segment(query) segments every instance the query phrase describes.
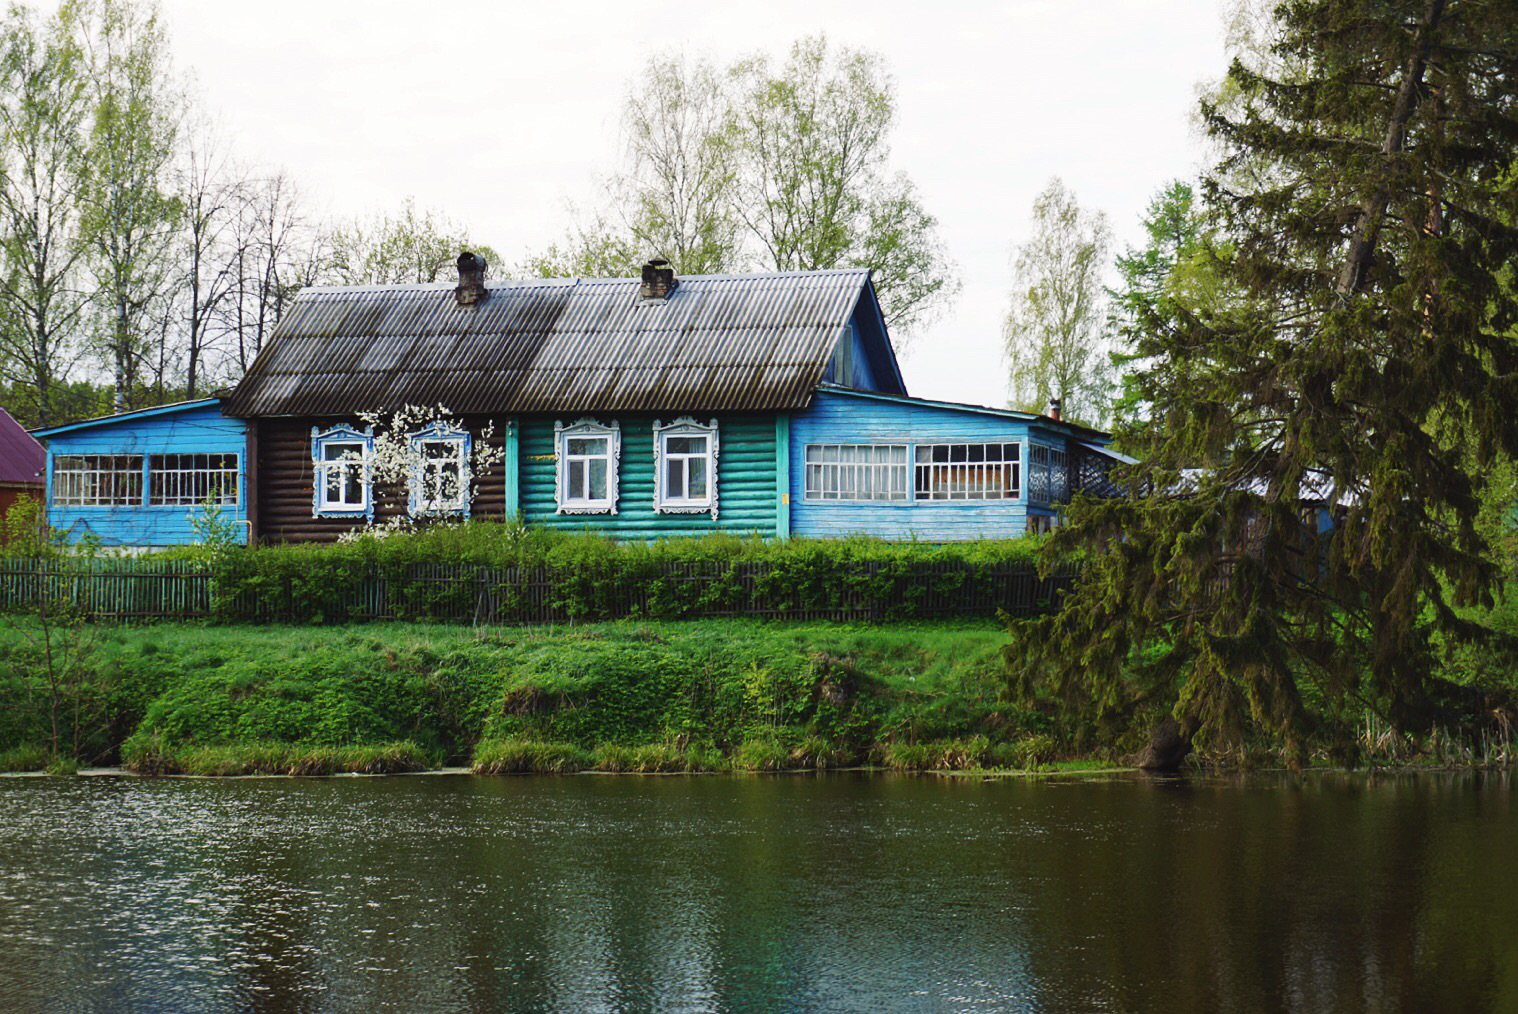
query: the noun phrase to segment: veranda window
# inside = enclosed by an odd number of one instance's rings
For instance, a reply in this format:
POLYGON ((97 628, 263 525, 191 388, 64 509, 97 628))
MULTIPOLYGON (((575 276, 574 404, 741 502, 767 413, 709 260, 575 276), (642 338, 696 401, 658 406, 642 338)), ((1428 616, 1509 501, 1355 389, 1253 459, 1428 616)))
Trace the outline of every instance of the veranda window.
POLYGON ((805 447, 805 497, 809 500, 838 501, 904 501, 908 499, 907 445, 831 444, 810 444, 805 447))
POLYGON ((996 443, 992 444, 922 444, 915 447, 915 498, 919 501, 975 501, 1016 499, 1020 494, 1020 443, 996 443))
POLYGON ((57 506, 104 507, 142 505, 143 455, 60 455, 54 458, 52 501, 57 506))
POLYGON ((1038 503, 1065 503, 1069 497, 1068 459, 1065 450, 1034 444, 1030 448, 1029 500, 1038 503))
POLYGON ((196 506, 209 502, 222 506, 236 506, 239 502, 239 456, 234 453, 207 453, 203 454, 173 454, 151 455, 149 461, 149 504, 155 506, 196 506))

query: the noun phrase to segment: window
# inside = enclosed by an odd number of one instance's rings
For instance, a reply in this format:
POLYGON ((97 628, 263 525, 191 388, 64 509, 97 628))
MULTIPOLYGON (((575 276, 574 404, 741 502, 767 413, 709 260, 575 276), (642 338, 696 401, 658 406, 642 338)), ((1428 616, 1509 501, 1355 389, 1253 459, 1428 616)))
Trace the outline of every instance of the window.
POLYGON ((919 501, 959 500, 968 501, 1015 499, 1020 493, 1020 443, 996 443, 992 444, 943 444, 917 445, 915 449, 915 498, 919 501))
POLYGON ((202 454, 169 454, 151 455, 149 459, 149 504, 153 506, 200 506, 208 501, 221 506, 236 506, 239 502, 239 456, 235 453, 206 453, 202 454))
POLYGON ((655 460, 655 510, 664 513, 711 513, 714 519, 717 515, 716 460, 718 452, 717 420, 704 425, 687 416, 666 425, 654 422, 655 460))
POLYGON ((372 516, 371 479, 369 461, 373 445, 372 431, 360 432, 345 425, 322 432, 313 427, 312 438, 314 474, 313 515, 336 517, 372 516))
POLYGON ((466 431, 436 422, 408 436, 412 462, 409 480, 409 509, 412 516, 454 514, 468 514, 471 477, 469 465, 470 437, 466 431))
POLYGON ((1069 496, 1069 481, 1067 457, 1065 450, 1036 444, 1030 446, 1029 498, 1031 502, 1044 503, 1062 503, 1067 501, 1069 496))
POLYGON ((856 374, 854 329, 852 325, 845 325, 836 346, 823 380, 843 386, 857 386, 854 379, 856 374))
POLYGON ((904 501, 908 499, 907 445, 817 444, 805 447, 805 499, 810 500, 874 501, 904 501))
POLYGON ((57 506, 125 506, 142 504, 143 455, 58 455, 53 460, 53 478, 52 501, 57 506))
POLYGON ((616 513, 617 489, 617 465, 620 455, 620 426, 614 421, 608 426, 589 419, 581 419, 571 426, 555 423, 557 475, 556 482, 558 513, 616 513))

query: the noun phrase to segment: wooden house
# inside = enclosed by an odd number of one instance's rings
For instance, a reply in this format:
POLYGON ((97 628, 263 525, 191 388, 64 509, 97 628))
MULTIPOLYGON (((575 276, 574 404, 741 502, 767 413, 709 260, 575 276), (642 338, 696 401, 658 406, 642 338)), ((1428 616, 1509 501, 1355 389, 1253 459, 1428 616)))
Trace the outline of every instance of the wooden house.
POLYGON ((719 532, 775 537, 868 535, 935 542, 1011 536, 1049 528, 1074 489, 1106 491, 1107 435, 1047 416, 914 398, 907 394, 868 272, 855 269, 678 278, 661 262, 649 262, 640 278, 484 281, 484 262, 464 254, 457 284, 308 288, 301 291, 237 389, 227 396, 46 429, 49 517, 54 526, 123 546, 164 546, 192 541, 191 515, 209 497, 259 542, 331 541, 347 531, 408 516, 522 519, 529 525, 642 539, 719 532), (385 433, 385 421, 411 406, 425 406, 433 415, 403 433, 385 433), (412 462, 399 477, 382 467, 397 442, 412 462))
POLYGON ((161 548, 196 542, 193 519, 212 504, 223 522, 236 523, 238 541, 246 541, 248 462, 244 422, 223 416, 218 398, 167 405, 40 430, 35 435, 44 442, 48 524, 76 539, 89 534, 105 546, 141 549, 161 548))
MULTIPOLYGON (((44 496, 46 457, 43 447, 4 409, 0 407, 0 519, 4 519, 12 507, 22 498, 31 498, 40 504, 44 496)), ((0 540, 5 540, 6 534, 4 526, 0 524, 0 540)))
POLYGON ((1045 416, 908 397, 868 272, 856 269, 678 278, 662 262, 649 262, 640 278, 484 281, 484 262, 464 254, 457 284, 309 288, 302 291, 222 411, 246 422, 249 453, 248 517, 257 538, 275 541, 331 540, 354 527, 399 517, 426 503, 430 515, 521 518, 529 525, 646 538, 718 532, 828 536, 858 533, 933 541, 1002 537, 1049 527, 1074 488, 1102 489, 1112 461, 1105 434, 1045 416), (393 412, 407 406, 441 406, 460 426, 412 436, 428 457, 401 489, 379 486, 367 464, 377 435, 360 414, 393 412), (428 475, 468 475, 469 494, 439 508, 428 475), (468 456, 473 440, 499 448, 499 462, 471 472, 468 456))

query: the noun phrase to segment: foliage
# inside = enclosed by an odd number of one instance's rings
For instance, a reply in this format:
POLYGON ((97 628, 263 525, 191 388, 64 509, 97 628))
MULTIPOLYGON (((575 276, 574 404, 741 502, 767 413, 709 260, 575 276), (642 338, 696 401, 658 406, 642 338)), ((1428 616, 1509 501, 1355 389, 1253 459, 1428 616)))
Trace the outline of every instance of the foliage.
POLYGON ((174 748, 165 744, 161 737, 149 736, 130 740, 123 748, 122 764, 126 769, 145 775, 245 776, 250 775, 322 776, 336 774, 392 774, 426 770, 434 765, 434 759, 411 742, 339 747, 324 747, 290 743, 252 743, 174 748))
MULTIPOLYGON (((769 770, 842 766, 881 755, 883 744, 981 736, 1010 764, 1016 743, 1045 730, 1041 716, 1009 708, 1001 699, 995 659, 1000 636, 995 624, 934 623, 872 628, 829 624, 766 624, 749 621, 697 621, 678 624, 612 624, 591 627, 481 631, 396 625, 295 632, 269 628, 121 627, 101 631, 97 669, 109 688, 100 727, 110 738, 91 740, 89 759, 120 759, 143 773, 238 773, 365 769, 354 751, 409 743, 411 756, 467 762, 489 770, 595 769, 613 771, 769 770)), ((13 680, 0 679, 0 747, 16 766, 34 766, 38 741, 46 739, 45 703, 13 680)), ((17 631, 0 630, 0 672, 9 672, 23 640, 17 631)))
POLYGON ((47 528, 43 505, 29 498, 21 498, 9 508, 3 521, 7 541, 0 559, 11 558, 10 580, 24 582, 29 593, 21 607, 0 614, 0 623, 16 638, 9 653, 7 691, 30 704, 40 698, 42 706, 22 708, 41 719, 34 727, 46 740, 50 767, 79 757, 98 723, 108 685, 96 672, 98 628, 88 622, 86 611, 71 593, 68 579, 54 574, 66 554, 87 558, 99 548, 89 539, 67 548, 64 536, 47 528))
POLYGON ((1098 426, 1106 419, 1112 386, 1112 346, 1103 328, 1103 276, 1110 244, 1110 231, 1104 213, 1085 211, 1057 177, 1034 201, 1032 237, 1018 249, 1014 262, 1014 287, 1004 332, 1014 406, 1042 413, 1053 399, 1059 399, 1064 416, 1098 426))
POLYGON ((78 214, 86 167, 82 132, 89 110, 82 57, 77 41, 55 21, 41 27, 30 8, 12 7, 0 32, 0 70, 5 84, 0 90, 0 376, 14 385, 4 403, 19 417, 47 426, 68 409, 58 404, 58 387, 82 350, 78 338, 90 299, 70 282, 87 247, 78 214))
POLYGON ((489 587, 500 618, 535 614, 521 572, 542 568, 553 609, 574 620, 613 618, 629 608, 655 618, 670 619, 718 612, 836 610, 853 603, 879 602, 881 619, 908 618, 932 595, 951 606, 956 595, 983 597, 993 578, 987 565, 1032 564, 1037 540, 1021 539, 936 546, 869 539, 776 541, 720 535, 623 544, 601 536, 559 533, 488 521, 463 524, 437 524, 417 532, 371 532, 334 546, 302 545, 235 550, 224 555, 215 566, 217 609, 227 619, 278 615, 295 622, 340 622, 363 614, 360 590, 371 575, 385 579, 391 608, 416 616, 472 616, 481 590, 474 581, 443 586, 427 579, 425 564, 475 565, 499 572, 489 587), (937 564, 961 565, 945 573, 925 575, 922 570, 937 564), (739 567, 751 568, 752 591, 739 580, 739 567))
POLYGON ((1228 109, 1204 104, 1208 129, 1225 156, 1203 189, 1236 253, 1221 266, 1222 280, 1238 291, 1237 312, 1178 312, 1170 322, 1151 317, 1134 352, 1151 365, 1140 377, 1140 394, 1153 408, 1153 455, 1129 474, 1135 498, 1075 504, 1049 551, 1098 546, 1078 587, 1058 615, 1018 625, 1007 655, 1014 686, 1026 693, 1043 686, 1092 727, 1117 731, 1155 707, 1174 716, 1184 739, 1243 750, 1259 734, 1300 764, 1313 733, 1350 748, 1355 724, 1368 708, 1401 732, 1419 733, 1445 721, 1451 706, 1436 675, 1433 630, 1456 642, 1484 636, 1458 609, 1490 602, 1498 570, 1476 523, 1490 462, 1518 451, 1518 417, 1503 409, 1518 397, 1518 299, 1499 274, 1518 252, 1509 177, 1518 130, 1511 85, 1518 76, 1518 23, 1502 8, 1468 1, 1299 0, 1277 6, 1280 76, 1236 62, 1228 75, 1236 100, 1228 109), (1302 522, 1315 501, 1334 512, 1331 528, 1302 522))
POLYGON ((474 249, 490 264, 501 265, 500 255, 488 247, 473 243, 465 228, 431 209, 418 210, 413 199, 407 196, 397 215, 377 214, 368 221, 355 220, 339 225, 326 238, 331 257, 330 270, 335 282, 345 285, 371 285, 427 283, 450 280, 452 268, 461 251, 474 249))
POLYGON ((1115 259, 1121 287, 1109 291, 1108 331, 1118 350, 1113 353, 1120 388, 1112 411, 1117 440, 1128 453, 1141 458, 1148 457, 1150 407, 1140 392, 1136 369, 1154 370, 1155 366, 1124 350, 1133 348, 1145 335, 1175 327, 1183 314, 1214 317, 1228 309, 1228 294, 1235 291, 1220 278, 1221 262, 1232 254, 1229 247, 1207 223, 1207 215, 1192 185, 1176 180, 1168 184, 1151 199, 1141 223, 1149 241, 1144 246, 1129 248, 1115 259))
POLYGON ((798 40, 780 67, 763 55, 750 56, 721 71, 702 59, 653 58, 629 91, 623 117, 627 168, 606 182, 603 209, 575 225, 564 242, 529 260, 528 271, 545 275, 629 276, 652 254, 668 260, 679 273, 697 273, 759 268, 786 271, 868 266, 893 334, 904 339, 938 312, 958 290, 952 268, 937 236, 937 221, 923 206, 911 179, 890 169, 890 135, 895 119, 895 88, 881 59, 873 53, 833 45, 819 35, 798 40))
POLYGON ((183 110, 156 4, 130 0, 66 0, 58 15, 80 41, 92 116, 87 128, 85 158, 89 167, 81 193, 81 220, 91 252, 88 264, 98 291, 102 351, 114 372, 116 411, 125 410, 127 393, 137 381, 152 350, 149 339, 154 329, 154 316, 169 284, 171 248, 182 210, 169 178, 183 110))

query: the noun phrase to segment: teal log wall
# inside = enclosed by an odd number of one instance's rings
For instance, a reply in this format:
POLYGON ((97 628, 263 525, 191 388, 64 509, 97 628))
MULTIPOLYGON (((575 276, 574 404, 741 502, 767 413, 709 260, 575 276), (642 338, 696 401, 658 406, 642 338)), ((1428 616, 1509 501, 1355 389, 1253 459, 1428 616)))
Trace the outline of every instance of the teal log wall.
MULTIPOLYGON (((557 514, 555 498, 554 417, 520 417, 516 422, 519 486, 516 494, 520 509, 528 525, 599 532, 620 537, 640 539, 718 533, 777 535, 777 427, 774 415, 718 415, 718 519, 714 522, 709 514, 661 514, 654 511, 654 415, 591 415, 605 425, 616 419, 622 429, 617 514, 557 514)), ((704 424, 714 417, 709 413, 685 413, 704 424)), ((587 416, 558 417, 567 425, 587 416)), ((659 416, 664 423, 674 420, 674 414, 659 416)))

